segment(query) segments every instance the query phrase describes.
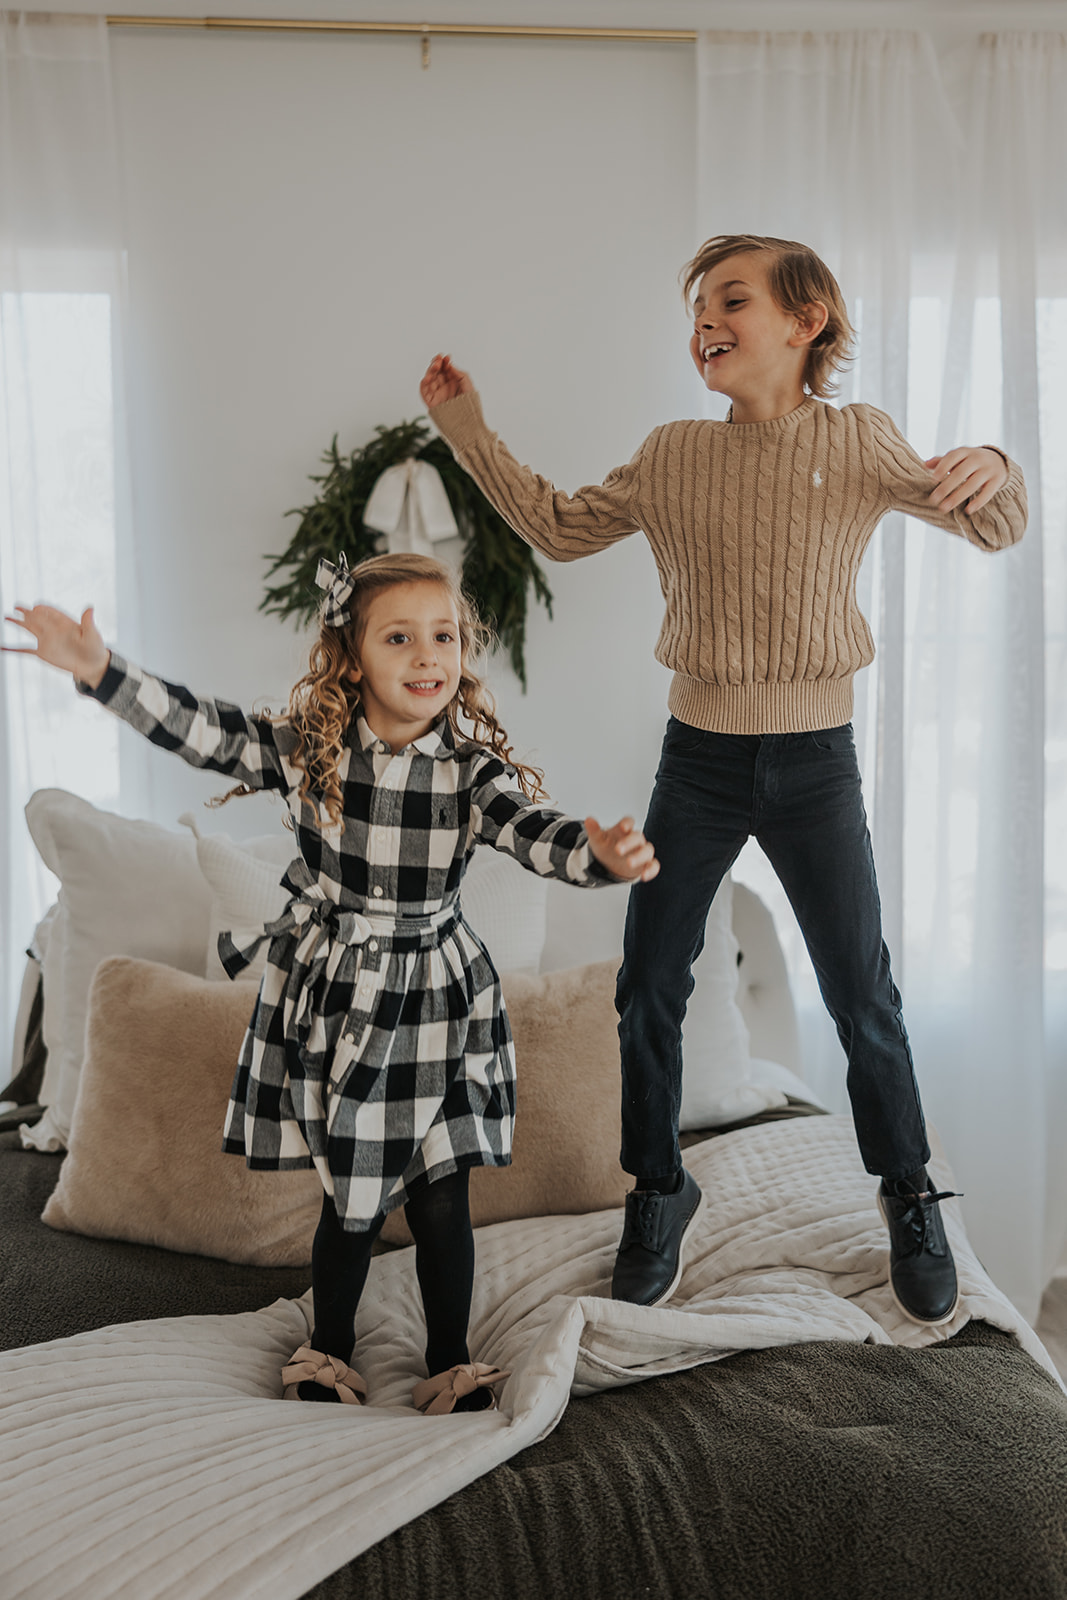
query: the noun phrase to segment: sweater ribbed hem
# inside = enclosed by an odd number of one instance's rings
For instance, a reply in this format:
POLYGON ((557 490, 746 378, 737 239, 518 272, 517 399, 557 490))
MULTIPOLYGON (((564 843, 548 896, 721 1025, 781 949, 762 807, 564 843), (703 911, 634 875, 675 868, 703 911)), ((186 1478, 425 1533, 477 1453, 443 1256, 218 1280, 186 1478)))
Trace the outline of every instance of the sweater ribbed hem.
POLYGON ((708 731, 749 734, 803 732, 845 725, 851 720, 853 709, 852 678, 798 681, 792 682, 768 682, 721 686, 676 673, 668 697, 668 710, 681 721, 708 731))

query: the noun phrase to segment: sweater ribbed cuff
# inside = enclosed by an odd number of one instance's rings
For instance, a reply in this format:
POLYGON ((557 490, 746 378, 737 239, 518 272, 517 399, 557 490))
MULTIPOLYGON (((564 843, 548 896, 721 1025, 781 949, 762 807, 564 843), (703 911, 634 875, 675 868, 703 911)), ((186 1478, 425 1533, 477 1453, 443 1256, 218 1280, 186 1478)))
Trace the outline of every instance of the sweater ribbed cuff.
POLYGON ((840 726, 850 722, 853 710, 852 678, 753 683, 721 686, 676 673, 669 692, 668 709, 679 721, 710 731, 739 734, 804 732, 840 726))
POLYGON ((454 451, 461 451, 485 433, 486 427, 477 390, 440 403, 429 411, 429 417, 432 424, 454 451))

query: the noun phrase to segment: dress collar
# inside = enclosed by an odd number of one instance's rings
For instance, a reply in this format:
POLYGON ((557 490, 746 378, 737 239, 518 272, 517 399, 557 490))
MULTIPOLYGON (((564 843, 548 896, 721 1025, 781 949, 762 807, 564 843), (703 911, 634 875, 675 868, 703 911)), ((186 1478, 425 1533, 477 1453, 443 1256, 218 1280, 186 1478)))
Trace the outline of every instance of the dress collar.
POLYGON ((362 715, 356 715, 356 733, 360 748, 365 752, 373 750, 383 753, 399 754, 408 749, 416 751, 423 755, 437 759, 451 757, 454 753, 454 739, 447 717, 443 716, 423 735, 396 751, 377 738, 362 715))

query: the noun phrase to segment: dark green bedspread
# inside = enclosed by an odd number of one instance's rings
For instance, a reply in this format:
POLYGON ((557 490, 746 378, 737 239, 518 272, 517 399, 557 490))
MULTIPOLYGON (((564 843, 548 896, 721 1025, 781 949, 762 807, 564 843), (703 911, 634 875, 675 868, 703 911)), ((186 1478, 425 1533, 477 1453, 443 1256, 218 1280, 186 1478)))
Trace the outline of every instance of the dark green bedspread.
POLYGON ((1061 1600, 1067 1593, 1067 1397, 1008 1337, 985 1325, 971 1325, 947 1345, 925 1350, 822 1343, 757 1352, 573 1402, 554 1433, 392 1535, 308 1593, 306 1600, 700 1600, 1061 1600))
MULTIPOLYGON (((1067 1396, 1010 1338, 984 1325, 971 1325, 948 1344, 923 1350, 822 1343, 757 1352, 572 1402, 555 1432, 396 1532, 307 1594, 310 1600, 779 1600, 1067 1600, 1067 1396)), ((20 1151, 14 1133, 0 1133, 0 1347, 39 1342, 117 1321, 252 1309, 305 1291, 308 1271, 241 1268, 205 1258, 57 1233, 38 1221, 60 1159, 20 1151)))
POLYGON ((257 1309, 281 1297, 299 1297, 310 1285, 310 1270, 239 1267, 202 1256, 182 1255, 151 1247, 91 1238, 58 1231, 39 1221, 41 1212, 57 1181, 61 1156, 22 1150, 16 1130, 0 1132, 0 1350, 47 1341, 114 1323, 192 1314, 225 1314, 257 1309))

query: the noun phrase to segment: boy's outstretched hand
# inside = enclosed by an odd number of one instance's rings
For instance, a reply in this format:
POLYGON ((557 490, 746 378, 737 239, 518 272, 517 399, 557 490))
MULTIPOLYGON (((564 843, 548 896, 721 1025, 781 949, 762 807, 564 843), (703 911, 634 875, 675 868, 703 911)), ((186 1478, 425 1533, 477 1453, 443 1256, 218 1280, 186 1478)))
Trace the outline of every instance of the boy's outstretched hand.
POLYGON ((969 515, 982 508, 1008 480, 1008 469, 1003 457, 996 451, 987 447, 957 447, 944 455, 926 460, 924 465, 934 473, 936 484, 929 497, 931 503, 944 511, 951 511, 965 504, 969 515))
POLYGON ((473 392, 475 386, 469 374, 454 367, 449 356, 439 354, 433 358, 420 385, 420 394, 427 407, 432 410, 436 406, 461 394, 473 392))
POLYGON ((32 607, 17 606, 13 608, 20 615, 7 616, 5 620, 23 629, 35 638, 36 646, 0 646, 5 652, 31 654, 60 669, 69 671, 79 680, 96 689, 103 678, 110 660, 110 652, 94 622, 92 606, 83 613, 80 622, 55 607, 39 604, 32 607))
POLYGON ((648 882, 658 874, 660 867, 652 846, 635 826, 632 818, 626 816, 608 830, 602 829, 594 818, 586 817, 585 825, 592 854, 612 874, 623 880, 648 882))

